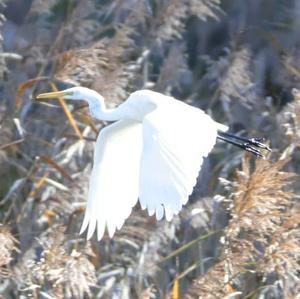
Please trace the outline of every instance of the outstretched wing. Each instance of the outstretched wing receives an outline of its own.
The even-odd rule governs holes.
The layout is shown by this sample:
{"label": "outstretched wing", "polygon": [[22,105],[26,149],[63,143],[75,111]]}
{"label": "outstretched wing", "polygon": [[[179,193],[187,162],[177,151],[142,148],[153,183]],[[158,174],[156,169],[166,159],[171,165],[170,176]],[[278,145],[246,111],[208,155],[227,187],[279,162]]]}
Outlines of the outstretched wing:
{"label": "outstretched wing", "polygon": [[94,163],[90,181],[88,200],[84,219],[80,233],[84,232],[88,226],[87,239],[91,238],[97,226],[97,236],[99,241],[102,237],[106,226],[110,237],[114,235],[116,228],[120,229],[124,222],[131,212],[132,208],[136,203],[138,199],[139,175],[140,160],[142,149],[142,124],[137,122],[126,120],[121,120],[101,130],[97,140],[94,155]]}
{"label": "outstretched wing", "polygon": [[204,157],[206,157],[216,142],[217,132],[217,124],[206,114],[202,111],[196,108],[187,105],[174,99],[172,103],[159,107],[144,118],[143,125],[143,149],[141,162],[140,179],[140,188],[139,199],[142,207],[148,209],[149,216],[156,213],[156,219],[161,219],[165,213],[167,221],[172,219],[173,215],[178,213],[181,209],[182,205],[186,204],[196,182]]}

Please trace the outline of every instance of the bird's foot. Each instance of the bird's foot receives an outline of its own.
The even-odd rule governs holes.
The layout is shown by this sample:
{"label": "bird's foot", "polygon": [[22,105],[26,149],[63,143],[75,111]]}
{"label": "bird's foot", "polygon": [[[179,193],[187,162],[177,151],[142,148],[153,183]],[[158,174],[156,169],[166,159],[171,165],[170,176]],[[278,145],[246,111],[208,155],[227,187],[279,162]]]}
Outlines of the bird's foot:
{"label": "bird's foot", "polygon": [[[264,157],[260,150],[261,149],[269,151],[271,151],[270,147],[262,142],[266,139],[262,138],[258,138],[254,137],[249,138],[243,137],[229,133],[225,132],[221,132],[218,134],[218,138],[231,144],[239,147],[259,157]],[[238,142],[238,141],[242,141],[243,142]],[[239,140],[237,141],[234,140]]]}
{"label": "bird's foot", "polygon": [[267,145],[261,142],[265,141],[265,138],[258,138],[252,137],[254,138],[249,138],[248,140],[248,144],[251,145],[252,145],[259,148],[264,149],[271,152],[272,151],[270,147]]}

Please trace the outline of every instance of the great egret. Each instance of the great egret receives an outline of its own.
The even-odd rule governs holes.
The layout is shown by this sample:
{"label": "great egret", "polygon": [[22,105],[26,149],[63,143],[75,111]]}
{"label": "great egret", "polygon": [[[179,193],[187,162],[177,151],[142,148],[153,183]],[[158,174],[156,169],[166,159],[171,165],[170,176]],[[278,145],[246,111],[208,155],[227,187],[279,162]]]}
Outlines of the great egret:
{"label": "great egret", "polygon": [[91,238],[96,228],[98,240],[102,239],[106,226],[110,237],[114,235],[116,229],[120,229],[139,198],[142,209],[147,209],[150,216],[156,213],[156,219],[160,220],[165,216],[168,221],[181,210],[182,206],[186,204],[196,182],[203,160],[213,148],[217,138],[229,142],[255,154],[261,156],[258,148],[269,149],[266,145],[262,144],[260,139],[253,138],[248,139],[227,133],[228,127],[216,122],[201,110],[173,98],[150,90],[140,90],[131,94],[127,100],[115,109],[106,109],[103,97],[95,91],[84,87],[74,87],[62,91],[40,94],[36,99],[55,98],[62,97],[67,100],[85,100],[89,105],[91,116],[97,119],[116,122],[102,129],[97,139],[94,155],[94,162],[90,181],[87,205],[83,222],[80,233],[83,233],[88,227],[87,238]]}

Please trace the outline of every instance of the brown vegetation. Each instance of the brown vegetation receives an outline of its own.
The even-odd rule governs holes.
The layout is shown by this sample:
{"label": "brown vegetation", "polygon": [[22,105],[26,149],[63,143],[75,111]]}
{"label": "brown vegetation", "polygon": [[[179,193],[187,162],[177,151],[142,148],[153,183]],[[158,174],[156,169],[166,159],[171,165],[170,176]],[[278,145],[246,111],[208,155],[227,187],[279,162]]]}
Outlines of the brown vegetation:
{"label": "brown vegetation", "polygon": [[[0,5],[6,4],[0,51],[1,96],[0,105],[0,297],[7,298],[263,298],[298,298],[300,292],[299,195],[299,158],[300,124],[299,5],[297,1],[269,1],[201,0],[125,0],[121,1],[79,0],[0,0]],[[230,125],[231,131],[266,137],[274,152],[266,160],[250,158],[239,150],[220,142],[206,160],[199,177],[199,181],[187,206],[170,222],[153,220],[137,207],[113,240],[89,241],[78,234],[84,211],[95,138],[105,123],[91,119],[85,106],[80,104],[70,105],[63,102],[38,103],[32,100],[38,92],[64,88],[71,85],[81,85],[95,89],[105,97],[109,107],[119,104],[134,90],[148,88],[172,95],[190,104],[204,109],[215,119]]]}

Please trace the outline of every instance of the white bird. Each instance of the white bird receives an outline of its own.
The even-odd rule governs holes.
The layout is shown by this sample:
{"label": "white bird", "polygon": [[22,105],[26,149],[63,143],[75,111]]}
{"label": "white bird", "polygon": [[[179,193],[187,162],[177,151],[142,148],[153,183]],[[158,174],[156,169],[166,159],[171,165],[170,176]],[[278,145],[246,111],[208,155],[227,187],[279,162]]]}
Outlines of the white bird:
{"label": "white bird", "polygon": [[[106,109],[103,97],[95,91],[84,87],[74,87],[62,91],[40,94],[36,99],[55,98],[62,97],[67,100],[85,100],[89,105],[91,116],[97,119],[116,122],[102,129],[97,139],[94,155],[94,162],[90,182],[86,211],[80,233],[83,233],[88,227],[87,239],[91,238],[96,228],[98,240],[102,238],[106,227],[111,238],[116,230],[121,228],[133,207],[139,199],[142,209],[147,209],[150,216],[155,214],[158,221],[165,216],[168,221],[181,210],[182,206],[186,204],[196,182],[203,160],[213,148],[217,138],[229,142],[255,154],[261,156],[260,152],[252,146],[269,149],[266,145],[262,144],[260,139],[254,138],[248,139],[227,133],[228,127],[215,121],[208,115],[201,110],[168,96],[149,90],[140,90],[131,94],[128,99],[115,109]],[[241,139],[242,143],[234,142]]]}

